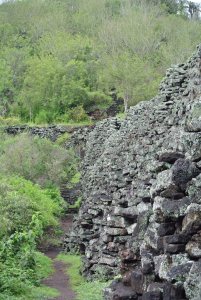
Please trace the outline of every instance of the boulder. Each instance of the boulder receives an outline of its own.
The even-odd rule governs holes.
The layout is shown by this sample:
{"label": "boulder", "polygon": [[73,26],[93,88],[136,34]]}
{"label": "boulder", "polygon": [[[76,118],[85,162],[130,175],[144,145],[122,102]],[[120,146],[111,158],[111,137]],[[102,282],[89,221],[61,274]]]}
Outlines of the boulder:
{"label": "boulder", "polygon": [[186,184],[193,178],[199,175],[200,174],[200,170],[197,168],[196,163],[193,162],[189,160],[180,158],[174,164],[172,168],[172,178],[173,182],[183,190],[187,189],[186,188]]}
{"label": "boulder", "polygon": [[178,220],[179,218],[184,216],[187,208],[189,205],[191,201],[190,199],[186,197],[179,200],[172,200],[160,197],[156,197],[154,201],[153,207],[154,217],[156,222],[160,223],[171,222],[171,223]]}
{"label": "boulder", "polygon": [[201,230],[201,205],[194,204],[190,204],[192,205],[189,205],[186,211],[186,214],[182,222],[182,232],[186,233],[184,234],[192,235],[192,234],[197,232],[200,228]]}
{"label": "boulder", "polygon": [[191,240],[187,243],[186,247],[186,251],[189,255],[192,258],[197,259],[201,258],[201,231],[197,232],[196,234],[192,236]]}
{"label": "boulder", "polygon": [[201,99],[198,99],[193,105],[190,112],[186,122],[186,131],[193,132],[200,132],[201,130]]}
{"label": "boulder", "polygon": [[124,285],[121,282],[115,281],[104,291],[104,296],[105,300],[138,300],[138,297],[135,291],[131,290],[133,289]]}
{"label": "boulder", "polygon": [[163,152],[159,154],[158,155],[158,160],[162,162],[166,162],[172,164],[180,158],[184,158],[186,156],[182,153],[176,152]]}

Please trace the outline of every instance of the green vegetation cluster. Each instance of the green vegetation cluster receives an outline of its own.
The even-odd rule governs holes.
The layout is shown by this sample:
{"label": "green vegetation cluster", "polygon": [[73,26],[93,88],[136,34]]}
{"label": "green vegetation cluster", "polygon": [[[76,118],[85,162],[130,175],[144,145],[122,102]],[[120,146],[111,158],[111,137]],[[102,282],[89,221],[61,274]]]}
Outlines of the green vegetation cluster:
{"label": "green vegetation cluster", "polygon": [[0,215],[1,222],[0,225],[0,299],[5,300],[45,299],[45,296],[57,296],[57,291],[40,286],[41,279],[49,275],[52,271],[51,262],[44,256],[38,252],[38,245],[45,241],[46,237],[51,233],[56,239],[59,229],[59,219],[66,208],[64,201],[60,196],[59,187],[61,183],[74,177],[77,172],[76,165],[76,160],[73,153],[45,139],[24,134],[14,137],[12,137],[1,134],[0,147]]}
{"label": "green vegetation cluster", "polygon": [[31,136],[25,133],[14,137],[6,137],[0,144],[0,169],[4,174],[21,176],[43,187],[53,187],[51,186],[59,187],[62,182],[70,181],[76,173],[77,169],[77,159],[74,154],[73,150],[67,150],[57,144],[53,144],[51,141],[35,136]]}
{"label": "green vegetation cluster", "polygon": [[10,0],[0,6],[0,116],[9,118],[10,117],[37,123],[66,122],[81,122],[89,120],[90,113],[98,109],[104,110],[112,104],[111,90],[124,100],[125,111],[129,105],[133,105],[142,100],[147,100],[156,94],[158,85],[167,67],[173,64],[183,61],[193,50],[200,41],[201,24],[192,2],[181,0],[77,0],[28,0],[14,1]]}

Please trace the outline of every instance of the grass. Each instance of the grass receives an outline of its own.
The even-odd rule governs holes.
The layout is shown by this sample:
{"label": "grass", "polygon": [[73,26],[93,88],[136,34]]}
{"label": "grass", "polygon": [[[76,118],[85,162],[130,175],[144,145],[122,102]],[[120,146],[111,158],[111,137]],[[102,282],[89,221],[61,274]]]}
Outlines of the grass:
{"label": "grass", "polygon": [[81,121],[77,122],[71,121],[65,122],[57,121],[53,121],[51,124],[45,123],[38,124],[34,122],[30,121],[27,122],[22,120],[19,118],[14,116],[12,117],[4,117],[0,116],[0,126],[5,126],[26,125],[32,127],[36,126],[39,127],[47,127],[51,125],[65,126],[74,127],[78,127],[92,125],[94,124],[93,121],[89,120]]}
{"label": "grass", "polygon": [[[42,253],[41,252],[37,252],[36,259],[36,273],[37,273],[40,280],[47,278],[51,275],[52,275],[54,271],[53,266],[53,262],[50,258],[46,256]],[[31,300],[50,299],[50,298],[54,299],[55,297],[59,296],[59,292],[55,289],[47,287],[42,285],[43,286],[35,287],[31,290],[32,295],[30,299]]]}
{"label": "grass", "polygon": [[75,184],[79,183],[80,182],[81,174],[82,173],[78,172],[71,178],[70,183]]}
{"label": "grass", "polygon": [[[32,291],[31,292],[31,297],[29,298],[26,297],[23,299],[22,300],[39,300],[54,299],[60,295],[59,291],[53,288],[52,288],[45,286],[42,286],[38,287],[34,287]],[[22,299],[15,299],[17,300],[21,300]]]}
{"label": "grass", "polygon": [[67,274],[70,278],[70,283],[73,290],[75,291],[76,295],[76,300],[102,300],[103,296],[102,292],[103,288],[107,287],[109,283],[107,282],[103,282],[97,281],[89,282],[84,279],[81,275],[80,273],[81,263],[82,265],[80,256],[76,255],[64,254],[60,254],[58,255],[57,259],[62,261],[67,264],[68,264],[68,267],[66,272]]}
{"label": "grass", "polygon": [[124,120],[126,118],[126,114],[123,112],[119,113],[115,116],[119,119],[122,120]]}
{"label": "grass", "polygon": [[28,291],[25,295],[21,296],[11,296],[4,294],[0,294],[0,300],[40,300],[53,299],[59,296],[59,292],[55,289],[43,286],[39,287],[34,287]]}
{"label": "grass", "polygon": [[53,263],[51,259],[42,253],[41,252],[37,252],[36,257],[36,272],[38,275],[39,279],[43,279],[49,277],[54,271],[53,267]]}
{"label": "grass", "polygon": [[71,209],[79,209],[81,207],[82,201],[82,197],[78,197],[78,198],[75,202],[75,203],[71,205],[70,204],[68,208]]}

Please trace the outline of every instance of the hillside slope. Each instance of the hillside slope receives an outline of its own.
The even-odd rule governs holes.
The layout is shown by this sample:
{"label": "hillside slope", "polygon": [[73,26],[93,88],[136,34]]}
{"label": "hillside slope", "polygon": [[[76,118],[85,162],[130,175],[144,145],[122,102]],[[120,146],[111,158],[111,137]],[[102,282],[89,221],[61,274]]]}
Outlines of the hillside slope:
{"label": "hillside slope", "polygon": [[[113,116],[120,111],[141,101],[150,99],[156,94],[159,83],[164,75],[167,66],[185,61],[200,41],[201,29],[201,23],[198,17],[190,19],[187,7],[191,1],[177,0],[72,0],[14,0],[7,0],[0,7],[0,123],[4,123],[4,117],[11,123],[16,124],[25,123],[46,124],[81,123],[90,124],[92,120],[101,120],[108,116]],[[195,6],[193,11],[196,15]]]}

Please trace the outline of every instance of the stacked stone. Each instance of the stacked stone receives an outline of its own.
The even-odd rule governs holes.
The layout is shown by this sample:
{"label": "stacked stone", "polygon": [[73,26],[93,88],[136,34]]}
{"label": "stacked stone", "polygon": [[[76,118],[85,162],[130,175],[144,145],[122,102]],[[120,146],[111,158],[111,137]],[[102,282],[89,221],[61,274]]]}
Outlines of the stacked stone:
{"label": "stacked stone", "polygon": [[172,300],[193,299],[197,294],[201,271],[201,174],[201,84],[200,80],[201,48],[184,64],[175,66],[167,71],[167,75],[161,85],[159,95],[150,101],[140,103],[130,110],[125,120],[120,123],[114,119],[103,121],[89,134],[83,166],[83,193],[84,201],[70,236],[66,237],[66,250],[78,249],[85,255],[84,262],[84,272],[88,277],[101,276],[111,277],[121,272],[122,278],[113,282],[111,286],[105,291],[105,299],[110,300],[136,299],[141,300]]}
{"label": "stacked stone", "polygon": [[82,160],[84,158],[85,154],[85,150],[86,146],[87,138],[90,132],[93,130],[94,126],[95,125],[88,125],[90,126],[86,126],[75,128],[74,132],[71,134],[70,139],[67,140],[65,144],[65,148],[69,149],[72,148],[77,156],[78,157]]}
{"label": "stacked stone", "polygon": [[16,125],[14,126],[10,126],[5,128],[5,132],[8,134],[14,135],[19,134],[26,132],[27,132],[33,135],[36,135],[42,138],[46,138],[49,139],[54,142],[62,135],[66,133],[73,134],[75,140],[76,133],[78,133],[79,139],[81,134],[86,135],[85,131],[87,131],[88,126],[84,127],[66,126],[53,125],[49,125],[45,127],[34,126],[22,125]]}
{"label": "stacked stone", "polygon": [[[108,206],[111,201],[105,197],[105,190],[101,190],[97,194],[95,193],[88,200],[83,207],[80,211],[77,217],[77,221],[75,217],[75,225],[72,232],[69,237],[68,235],[64,247],[67,251],[74,251],[79,249],[81,253],[85,253],[85,247],[90,241],[91,246],[96,241],[98,236],[101,229],[101,223],[103,223],[103,213],[104,209]],[[91,179],[95,178],[98,182],[99,179],[94,172],[93,166],[96,160],[101,156],[104,151],[104,146],[110,138],[115,132],[119,130],[120,126],[120,122],[114,118],[115,119],[110,119],[100,122],[99,126],[94,128],[94,130],[89,134],[88,139],[91,143],[87,142],[85,150],[85,159],[82,168],[85,179],[84,178],[82,182],[83,190],[83,198],[87,199],[89,193],[85,193],[85,189],[87,191],[92,187],[93,183],[88,184],[87,177],[88,179],[88,171],[92,172]],[[89,256],[91,252],[87,252],[87,256]],[[94,205],[91,206],[92,201]],[[88,206],[87,202],[90,204]],[[94,223],[91,221],[94,220]]]}

